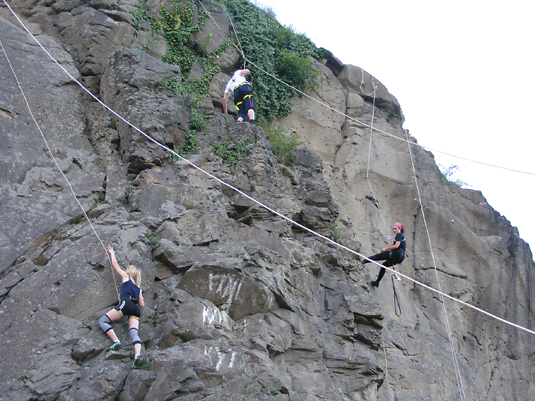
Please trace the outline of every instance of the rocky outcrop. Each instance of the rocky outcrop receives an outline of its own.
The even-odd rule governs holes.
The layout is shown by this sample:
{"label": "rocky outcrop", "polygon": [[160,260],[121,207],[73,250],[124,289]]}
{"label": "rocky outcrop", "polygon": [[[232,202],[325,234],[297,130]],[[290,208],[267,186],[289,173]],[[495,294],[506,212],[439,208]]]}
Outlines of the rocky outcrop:
{"label": "rocky outcrop", "polygon": [[[230,49],[220,60],[223,69],[212,81],[210,95],[199,108],[210,117],[205,130],[196,134],[200,151],[189,156],[193,165],[168,153],[101,106],[70,81],[14,21],[5,7],[0,7],[0,39],[51,150],[92,224],[87,222],[31,119],[5,56],[0,53],[0,141],[2,152],[0,180],[0,287],[1,399],[15,400],[313,400],[459,399],[459,392],[443,308],[438,296],[406,280],[395,286],[402,314],[396,315],[389,273],[377,290],[367,284],[378,273],[375,265],[362,266],[356,256],[291,224],[241,193],[249,196],[306,227],[360,253],[371,254],[381,247],[393,221],[403,221],[408,244],[407,258],[398,268],[405,274],[436,288],[438,278],[444,292],[531,329],[535,296],[531,284],[534,266],[530,249],[506,219],[490,207],[480,192],[462,189],[444,180],[430,153],[412,145],[423,209],[419,205],[399,102],[379,83],[375,95],[374,126],[393,135],[370,134],[373,100],[369,95],[378,81],[356,66],[344,66],[331,54],[315,63],[319,73],[317,90],[293,101],[293,114],[277,123],[300,137],[303,144],[293,151],[291,167],[279,163],[264,131],[220,114],[221,90],[238,55]],[[180,149],[189,133],[190,99],[173,97],[164,89],[166,79],[182,76],[179,68],[160,62],[166,43],[132,18],[139,2],[13,1],[12,5],[57,60],[119,114],[170,149]],[[534,337],[448,300],[445,306],[466,398],[521,400],[533,397]],[[126,321],[113,324],[125,347],[119,351],[108,351],[110,343],[95,321],[117,303],[117,285],[103,245],[112,245],[122,266],[134,264],[142,268],[146,303],[140,325],[145,369],[131,370],[132,352]],[[195,39],[202,44],[211,33],[215,45],[224,39],[212,22]],[[228,32],[230,23],[220,7],[213,8],[219,27]],[[237,157],[232,164],[215,153],[217,145]],[[150,13],[171,2],[150,2]]]}
{"label": "rocky outcrop", "polygon": [[[179,149],[184,145],[186,136],[189,132],[189,117],[191,112],[184,99],[177,103],[175,96],[168,92],[164,85],[165,81],[173,78],[180,77],[180,67],[166,64],[144,53],[138,49],[119,50],[110,55],[109,59],[104,63],[101,78],[101,90],[100,97],[103,102],[125,119],[140,130],[134,129],[124,121],[115,116],[111,117],[117,128],[119,146],[119,150],[128,173],[136,176],[142,171],[154,165],[162,165],[162,159],[167,158],[167,151],[155,144],[147,144],[147,138],[141,135],[139,130],[171,149]],[[159,110],[156,114],[146,115],[146,109]]]}

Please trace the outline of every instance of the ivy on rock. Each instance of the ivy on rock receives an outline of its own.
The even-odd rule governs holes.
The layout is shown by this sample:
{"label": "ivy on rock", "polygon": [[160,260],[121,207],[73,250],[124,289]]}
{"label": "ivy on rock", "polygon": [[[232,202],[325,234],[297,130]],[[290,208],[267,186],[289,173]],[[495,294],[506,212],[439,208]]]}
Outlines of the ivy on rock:
{"label": "ivy on rock", "polygon": [[[296,34],[289,28],[282,26],[276,19],[272,13],[262,10],[247,0],[224,0],[227,11],[232,20],[246,58],[270,74],[277,77],[292,86],[302,91],[316,88],[315,79],[319,72],[312,67],[313,62],[310,57],[320,58],[324,51],[318,48],[304,35]],[[269,123],[278,118],[286,116],[292,112],[288,101],[296,94],[295,90],[280,82],[256,68],[250,68],[256,103],[256,110],[260,120]]]}
{"label": "ivy on rock", "polygon": [[[187,139],[187,143],[180,153],[185,154],[195,152],[198,146],[194,132],[205,129],[205,117],[198,112],[201,101],[209,95],[210,82],[220,69],[214,62],[232,42],[226,40],[214,51],[210,53],[206,50],[211,37],[207,38],[206,43],[200,44],[195,41],[194,36],[206,23],[210,16],[204,8],[198,7],[196,18],[194,0],[184,1],[174,0],[170,9],[160,6],[160,18],[152,17],[146,9],[146,0],[140,1],[140,11],[133,12],[136,32],[141,28],[141,22],[145,20],[150,23],[153,35],[160,33],[167,43],[167,49],[162,61],[180,66],[182,76],[167,80],[164,85],[177,96],[190,95],[192,106],[190,125],[192,132]],[[247,0],[221,0],[216,3],[224,8],[232,21],[246,58],[266,72],[282,80],[291,86],[303,91],[316,88],[318,71],[313,68],[313,57],[317,58],[322,57],[323,49],[318,49],[306,36],[294,33],[291,29],[281,25],[272,13],[259,8]],[[297,92],[292,88],[253,67],[250,79],[254,86],[257,121],[268,124],[291,113],[289,101]]]}

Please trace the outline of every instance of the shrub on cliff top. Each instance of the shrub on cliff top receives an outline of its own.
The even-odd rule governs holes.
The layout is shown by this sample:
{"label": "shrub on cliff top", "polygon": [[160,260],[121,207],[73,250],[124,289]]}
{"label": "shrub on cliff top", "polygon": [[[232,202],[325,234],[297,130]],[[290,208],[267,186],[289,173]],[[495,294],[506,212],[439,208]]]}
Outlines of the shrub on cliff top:
{"label": "shrub on cliff top", "polygon": [[290,85],[302,91],[315,88],[315,78],[319,72],[313,68],[310,56],[319,57],[321,52],[306,36],[294,33],[292,30],[281,25],[272,14],[257,7],[247,0],[225,0],[227,11],[234,25],[246,58],[266,72],[251,66],[251,81],[254,86],[257,113],[260,119],[266,122],[289,115],[291,110],[288,100],[295,95],[295,91],[283,83],[266,74],[265,72],[281,79]]}

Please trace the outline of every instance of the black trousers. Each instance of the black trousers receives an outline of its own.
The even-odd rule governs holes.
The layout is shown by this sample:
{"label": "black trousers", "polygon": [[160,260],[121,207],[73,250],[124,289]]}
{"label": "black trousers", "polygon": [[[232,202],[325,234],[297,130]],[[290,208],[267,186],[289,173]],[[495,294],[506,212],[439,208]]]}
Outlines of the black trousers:
{"label": "black trousers", "polygon": [[[394,255],[392,251],[386,251],[369,257],[370,260],[379,261],[384,260],[383,266],[390,267],[403,261],[404,257],[395,257],[398,255]],[[376,281],[377,283],[380,282],[386,272],[386,268],[381,268]],[[364,263],[370,263],[365,260]]]}

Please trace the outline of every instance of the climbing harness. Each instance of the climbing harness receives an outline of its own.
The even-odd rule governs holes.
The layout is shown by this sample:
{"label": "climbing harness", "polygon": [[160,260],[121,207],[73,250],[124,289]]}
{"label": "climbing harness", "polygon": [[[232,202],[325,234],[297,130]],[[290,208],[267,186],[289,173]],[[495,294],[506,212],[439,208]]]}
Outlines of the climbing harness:
{"label": "climbing harness", "polygon": [[242,86],[246,85],[251,86],[252,86],[248,81],[244,81],[246,82],[243,82],[238,85],[234,88],[234,92],[235,91]]}
{"label": "climbing harness", "polygon": [[242,101],[240,101],[235,104],[237,112],[238,111],[240,111],[240,106],[245,103],[246,100],[248,99],[252,99],[253,95],[249,94],[244,96]]}
{"label": "climbing harness", "polygon": [[[253,86],[248,82],[247,81],[240,84],[234,88],[234,96],[236,111],[240,112],[240,106],[245,104],[246,101],[249,101],[249,108],[255,107],[254,106],[254,100],[251,86]],[[239,88],[244,87],[246,85],[250,92],[242,97],[239,94]],[[237,102],[235,101],[238,100]]]}

